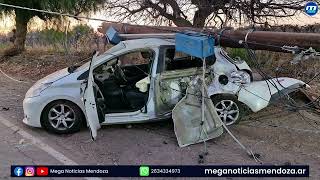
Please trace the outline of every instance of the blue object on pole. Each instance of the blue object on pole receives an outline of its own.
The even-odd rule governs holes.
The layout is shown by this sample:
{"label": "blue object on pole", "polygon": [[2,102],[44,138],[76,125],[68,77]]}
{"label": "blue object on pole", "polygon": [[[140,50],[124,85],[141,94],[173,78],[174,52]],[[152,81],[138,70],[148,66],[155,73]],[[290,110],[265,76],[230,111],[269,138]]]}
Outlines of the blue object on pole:
{"label": "blue object on pole", "polygon": [[190,55],[196,57],[203,59],[204,58],[214,55],[214,44],[215,42],[213,37],[212,36],[208,36],[204,34],[196,32],[190,31],[189,32],[183,33],[176,33],[175,40],[176,51],[182,52]]}
{"label": "blue object on pole", "polygon": [[121,40],[120,36],[119,36],[117,31],[111,26],[107,31],[106,34],[106,38],[108,38],[110,43],[113,44],[118,44]]}

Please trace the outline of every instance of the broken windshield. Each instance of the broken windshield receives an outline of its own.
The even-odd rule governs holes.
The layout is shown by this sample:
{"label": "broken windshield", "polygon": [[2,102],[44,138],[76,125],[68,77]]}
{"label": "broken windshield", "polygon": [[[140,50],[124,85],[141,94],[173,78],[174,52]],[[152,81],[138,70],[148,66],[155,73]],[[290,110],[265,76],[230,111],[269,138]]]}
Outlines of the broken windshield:
{"label": "broken windshield", "polygon": [[[120,42],[120,43],[112,47],[101,55],[100,56],[114,55],[113,56],[115,55],[111,53],[113,53],[121,50],[125,48],[126,47],[124,43],[122,42]],[[86,68],[88,68],[88,67],[90,63],[90,61],[89,61],[85,63],[79,67],[74,70],[74,72],[82,70]]]}

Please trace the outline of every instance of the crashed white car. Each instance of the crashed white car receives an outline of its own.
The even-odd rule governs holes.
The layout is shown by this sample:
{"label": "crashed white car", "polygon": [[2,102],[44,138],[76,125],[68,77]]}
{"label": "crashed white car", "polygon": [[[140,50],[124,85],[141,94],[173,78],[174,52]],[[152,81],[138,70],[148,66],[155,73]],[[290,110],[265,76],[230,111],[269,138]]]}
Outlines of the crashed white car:
{"label": "crashed white car", "polygon": [[[190,82],[196,77],[202,75],[202,60],[176,51],[174,40],[168,40],[152,38],[123,41],[101,55],[94,55],[91,61],[79,67],[72,67],[60,70],[40,80],[30,88],[25,97],[23,104],[25,116],[23,122],[28,125],[36,127],[42,127],[49,131],[57,133],[71,133],[79,130],[82,125],[89,125],[94,139],[101,125],[148,122],[171,118],[173,108],[179,111],[188,109],[188,103],[178,103],[186,94],[187,88],[191,86],[195,87],[199,85]],[[245,61],[238,58],[232,59],[221,47],[215,47],[215,55],[206,59],[207,68],[206,72],[207,94],[206,98],[211,99],[218,115],[225,124],[229,125],[237,123],[248,110],[256,112],[268,106],[273,96],[277,95],[279,90],[289,91],[305,85],[302,81],[289,78],[278,78],[272,86],[266,81],[252,82],[252,71]],[[184,107],[175,107],[183,104]]]}

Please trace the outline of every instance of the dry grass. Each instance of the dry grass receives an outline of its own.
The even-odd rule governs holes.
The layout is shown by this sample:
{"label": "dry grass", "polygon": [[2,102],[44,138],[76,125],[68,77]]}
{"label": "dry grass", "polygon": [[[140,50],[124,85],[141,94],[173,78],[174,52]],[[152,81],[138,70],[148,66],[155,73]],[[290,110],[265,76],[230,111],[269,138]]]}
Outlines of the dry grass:
{"label": "dry grass", "polygon": [[33,50],[28,50],[19,55],[12,57],[3,57],[0,64],[0,68],[7,73],[15,77],[19,77],[21,79],[28,79],[37,80],[51,73],[63,68],[68,67],[75,64],[80,62],[91,54],[91,52],[79,52],[68,54],[61,52],[56,52],[48,50],[44,50],[32,49]]}

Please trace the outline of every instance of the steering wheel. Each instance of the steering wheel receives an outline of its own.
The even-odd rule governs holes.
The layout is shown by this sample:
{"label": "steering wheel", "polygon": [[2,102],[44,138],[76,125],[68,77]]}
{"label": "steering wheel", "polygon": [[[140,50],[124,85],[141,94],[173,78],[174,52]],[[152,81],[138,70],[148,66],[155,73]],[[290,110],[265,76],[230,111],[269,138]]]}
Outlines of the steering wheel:
{"label": "steering wheel", "polygon": [[114,64],[114,74],[117,80],[121,82],[122,83],[128,82],[127,81],[126,77],[123,71],[117,63],[115,66]]}

